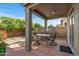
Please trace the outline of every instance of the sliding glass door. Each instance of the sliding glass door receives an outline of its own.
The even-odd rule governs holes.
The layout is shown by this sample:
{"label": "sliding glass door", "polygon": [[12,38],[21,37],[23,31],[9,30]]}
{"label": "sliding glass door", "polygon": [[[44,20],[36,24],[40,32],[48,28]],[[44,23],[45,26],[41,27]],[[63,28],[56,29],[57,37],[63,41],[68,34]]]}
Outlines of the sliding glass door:
{"label": "sliding glass door", "polygon": [[70,44],[73,49],[74,47],[74,17],[73,15],[70,19]]}

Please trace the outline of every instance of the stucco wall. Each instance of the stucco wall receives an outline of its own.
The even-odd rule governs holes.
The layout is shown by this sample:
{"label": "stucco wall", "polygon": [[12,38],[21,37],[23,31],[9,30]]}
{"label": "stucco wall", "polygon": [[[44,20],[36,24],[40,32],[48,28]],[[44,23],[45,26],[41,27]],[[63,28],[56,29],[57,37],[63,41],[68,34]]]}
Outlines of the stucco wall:
{"label": "stucco wall", "polygon": [[57,33],[57,37],[60,38],[66,38],[67,36],[67,30],[66,29],[68,28],[64,27],[54,27],[53,29],[52,27],[50,31],[53,32],[51,33],[56,32]]}
{"label": "stucco wall", "polygon": [[57,37],[61,37],[66,38],[67,36],[67,30],[66,29],[68,28],[62,27],[55,27],[57,33]]}
{"label": "stucco wall", "polygon": [[[56,32],[57,33],[57,37],[60,38],[66,38],[67,36],[67,30],[66,29],[68,28],[64,27],[54,27],[49,29],[48,28],[48,32],[52,32],[50,33]],[[36,28],[35,31],[37,33],[44,33],[44,28]]]}

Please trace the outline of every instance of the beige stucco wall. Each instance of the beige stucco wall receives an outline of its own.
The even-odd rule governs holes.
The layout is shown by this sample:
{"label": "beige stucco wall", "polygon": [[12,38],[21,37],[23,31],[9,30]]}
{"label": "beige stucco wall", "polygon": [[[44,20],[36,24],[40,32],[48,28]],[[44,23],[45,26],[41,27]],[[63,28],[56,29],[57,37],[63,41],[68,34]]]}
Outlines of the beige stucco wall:
{"label": "beige stucco wall", "polygon": [[67,18],[65,16],[63,20],[62,18],[63,22],[62,25],[65,26],[66,26],[67,20]]}
{"label": "beige stucco wall", "polygon": [[66,38],[67,36],[67,30],[66,29],[68,28],[64,27],[54,27],[48,30],[49,31],[52,33],[55,32],[57,33],[57,38]]}
{"label": "beige stucco wall", "polygon": [[[55,27],[48,29],[48,32],[52,32],[50,33],[56,32],[57,34],[57,38],[66,38],[67,36],[67,30],[66,29],[68,28],[64,27]],[[44,33],[44,28],[36,28],[35,31],[37,33]]]}
{"label": "beige stucco wall", "polygon": [[66,29],[68,28],[64,27],[55,27],[57,33],[57,37],[64,38],[68,37],[67,36],[67,30]]}

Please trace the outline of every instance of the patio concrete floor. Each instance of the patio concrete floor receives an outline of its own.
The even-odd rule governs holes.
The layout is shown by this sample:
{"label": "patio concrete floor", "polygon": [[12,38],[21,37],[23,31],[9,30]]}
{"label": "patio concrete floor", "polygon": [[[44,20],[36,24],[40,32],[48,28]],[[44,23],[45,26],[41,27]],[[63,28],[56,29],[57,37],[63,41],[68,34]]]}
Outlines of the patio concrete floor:
{"label": "patio concrete floor", "polygon": [[[64,52],[60,52],[59,47],[60,49],[60,45],[67,45],[67,43],[65,39],[63,38],[58,38],[56,39],[57,45],[57,46],[46,45],[48,44],[45,42],[41,42],[41,45],[37,46],[34,46],[32,43],[32,50],[30,51],[26,51],[25,48],[25,38],[21,37],[14,37],[14,39],[10,39],[12,38],[6,40],[6,43],[10,44],[9,45],[7,49],[6,48],[6,52],[5,56],[72,56],[72,55]],[[11,41],[12,41],[12,42],[11,43]]]}

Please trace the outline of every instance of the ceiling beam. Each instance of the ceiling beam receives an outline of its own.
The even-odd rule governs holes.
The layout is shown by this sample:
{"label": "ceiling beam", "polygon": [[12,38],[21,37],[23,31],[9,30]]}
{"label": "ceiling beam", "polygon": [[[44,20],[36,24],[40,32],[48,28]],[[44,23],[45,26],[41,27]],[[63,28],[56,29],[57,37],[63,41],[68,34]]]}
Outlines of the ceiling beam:
{"label": "ceiling beam", "polygon": [[[30,8],[30,9],[35,7],[36,6],[40,4],[38,3],[22,3],[21,5],[25,6],[26,8]],[[46,17],[41,13],[37,10],[35,9],[33,9],[33,14],[34,14],[42,18],[43,19],[47,19],[47,17]]]}
{"label": "ceiling beam", "polygon": [[23,6],[24,6],[28,4],[29,3],[19,3]]}
{"label": "ceiling beam", "polygon": [[31,8],[36,6],[40,3],[36,3],[34,4],[33,4],[27,7],[27,8]]}
{"label": "ceiling beam", "polygon": [[34,12],[34,14],[44,19],[49,19],[45,16],[40,12],[36,9],[32,11]]}
{"label": "ceiling beam", "polygon": [[40,4],[38,3],[25,3],[22,5],[28,8],[31,8],[36,6]]}
{"label": "ceiling beam", "polygon": [[70,15],[74,8],[75,3],[74,5],[73,3],[67,15],[68,17]]}

